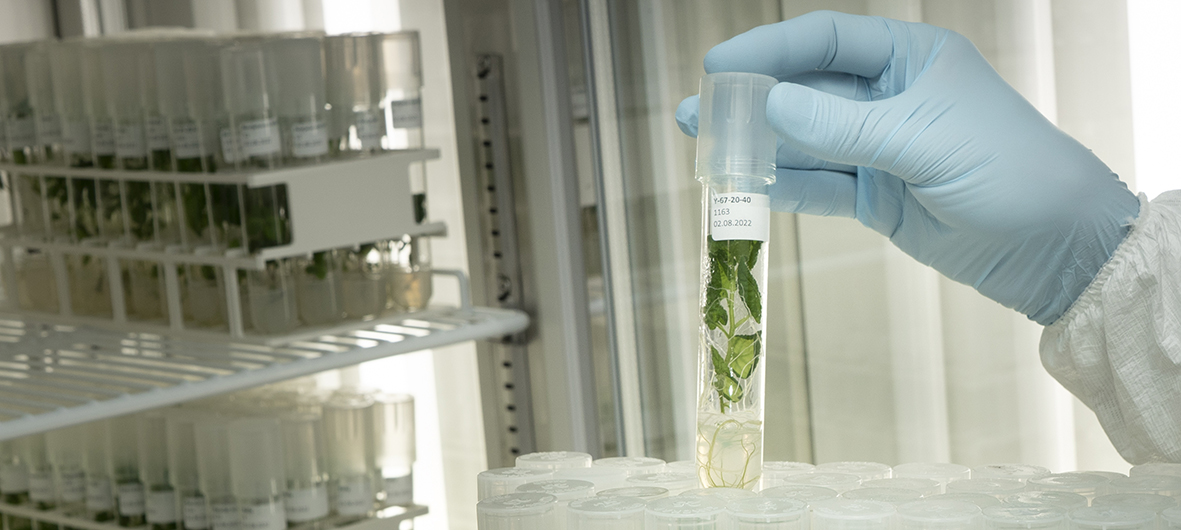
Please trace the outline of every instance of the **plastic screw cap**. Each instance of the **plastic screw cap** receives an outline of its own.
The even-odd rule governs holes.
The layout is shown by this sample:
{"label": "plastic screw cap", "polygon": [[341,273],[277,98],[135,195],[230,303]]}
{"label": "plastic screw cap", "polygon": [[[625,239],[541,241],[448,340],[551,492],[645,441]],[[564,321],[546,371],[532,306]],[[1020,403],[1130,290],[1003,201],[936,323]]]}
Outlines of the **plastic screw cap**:
{"label": "plastic screw cap", "polygon": [[953,480],[971,478],[971,470],[966,466],[948,463],[907,463],[893,467],[893,476],[900,478],[924,478],[931,479],[944,484]]}
{"label": "plastic screw cap", "polygon": [[1027,491],[1006,497],[1003,501],[1005,505],[1030,507],[1037,506],[1054,506],[1068,510],[1089,505],[1086,497],[1075,493],[1055,491]]}
{"label": "plastic screw cap", "polygon": [[726,511],[732,524],[736,526],[740,524],[761,525],[790,522],[798,520],[803,517],[807,508],[807,503],[794,499],[757,497],[733,501],[728,504]]}
{"label": "plastic screw cap", "polygon": [[627,485],[642,486],[656,486],[666,488],[673,492],[678,492],[698,487],[698,479],[696,474],[677,471],[675,472],[663,472],[629,477],[626,481]]}
{"label": "plastic screw cap", "polygon": [[492,497],[477,502],[477,514],[486,515],[499,518],[520,517],[545,514],[553,510],[558,500],[555,496],[541,493],[516,493]]}
{"label": "plastic screw cap", "polygon": [[854,475],[863,481],[889,478],[892,476],[891,467],[885,464],[873,462],[831,462],[818,465],[814,468],[816,473],[840,473]]}
{"label": "plastic screw cap", "polygon": [[899,488],[878,488],[859,488],[848,491],[840,495],[841,498],[853,500],[868,500],[886,502],[896,505],[903,504],[918,500],[922,498],[922,494],[917,491]]}
{"label": "plastic screw cap", "polygon": [[1051,506],[1009,506],[1001,505],[982,509],[985,530],[1028,530],[1057,529],[1062,527],[1066,517],[1067,511],[1063,508]]}
{"label": "plastic screw cap", "polygon": [[1110,481],[1113,480],[1127,478],[1128,475],[1116,472],[1106,471],[1097,471],[1088,470],[1084,471],[1079,471],[1078,473],[1090,474],[1106,478]]}
{"label": "plastic screw cap", "polygon": [[1060,491],[1077,493],[1085,495],[1094,495],[1107,486],[1110,481],[1105,477],[1083,473],[1060,473],[1028,480],[1029,489],[1037,491]]}
{"label": "plastic screw cap", "polygon": [[551,470],[509,467],[487,470],[478,474],[477,479],[480,500],[491,497],[515,492],[520,485],[533,481],[550,479],[553,474]]}
{"label": "plastic screw cap", "polygon": [[578,480],[566,480],[552,479],[523,484],[517,488],[517,493],[542,493],[555,496],[558,501],[567,501],[592,496],[594,492],[594,485],[590,482]]}
{"label": "plastic screw cap", "polygon": [[960,501],[948,500],[921,500],[898,506],[898,513],[902,528],[927,529],[938,528],[957,529],[973,528],[981,517],[981,509],[974,504]]}
{"label": "plastic screw cap", "polygon": [[1162,526],[1169,528],[1181,528],[1181,506],[1171,507],[1160,512],[1160,517],[1162,521]]}
{"label": "plastic screw cap", "polygon": [[839,492],[847,491],[860,485],[861,481],[857,476],[843,473],[808,473],[788,477],[783,480],[784,485],[798,485],[817,486],[829,488]]}
{"label": "plastic screw cap", "polygon": [[1040,466],[1025,464],[992,464],[973,468],[970,475],[974,478],[1002,478],[1019,480],[1024,482],[1032,478],[1037,478],[1051,474],[1050,470],[1044,467]]}
{"label": "plastic screw cap", "polygon": [[762,466],[762,472],[764,476],[773,475],[777,477],[783,477],[813,472],[817,466],[808,463],[784,461],[765,461]]}
{"label": "plastic screw cap", "polygon": [[903,478],[896,477],[892,478],[866,481],[861,484],[862,487],[887,487],[907,489],[911,489],[919,492],[925,496],[936,495],[942,492],[941,483],[935,480],[923,478]]}
{"label": "plastic screw cap", "polygon": [[663,487],[649,486],[631,486],[611,489],[598,492],[596,496],[603,497],[619,496],[632,497],[646,500],[651,500],[661,498],[669,497],[669,490]]}
{"label": "plastic screw cap", "polygon": [[965,493],[953,492],[926,497],[927,499],[936,500],[949,500],[972,503],[976,505],[982,509],[990,507],[997,506],[1002,504],[1001,500],[994,496],[977,493]]}
{"label": "plastic screw cap", "polygon": [[829,488],[815,486],[793,485],[785,485],[761,490],[760,496],[771,498],[790,498],[799,500],[806,503],[836,498],[838,494],[836,491]]}
{"label": "plastic screw cap", "polygon": [[1105,506],[1135,508],[1149,510],[1158,513],[1178,505],[1176,498],[1163,495],[1147,493],[1119,493],[1099,496],[1092,500],[1091,506]]}
{"label": "plastic screw cap", "polygon": [[570,468],[557,470],[553,472],[553,479],[574,480],[583,480],[593,483],[597,489],[609,489],[623,486],[628,477],[628,473],[623,469],[611,467],[592,467],[590,468]]}
{"label": "plastic screw cap", "polygon": [[970,479],[953,481],[947,484],[946,488],[948,492],[973,493],[978,493],[995,496],[1000,500],[1010,495],[1024,491],[1026,485],[1020,480],[999,478],[976,478]]}
{"label": "plastic screw cap", "polygon": [[1111,486],[1119,493],[1152,493],[1177,497],[1181,495],[1181,477],[1166,475],[1153,475],[1139,474],[1133,477],[1122,478],[1110,481]]}
{"label": "plastic screw cap", "polygon": [[1072,529],[1081,530],[1152,530],[1155,526],[1156,513],[1148,510],[1129,508],[1103,507],[1080,507],[1068,512],[1068,517]]}
{"label": "plastic screw cap", "polygon": [[890,528],[893,519],[897,511],[893,505],[886,502],[842,499],[829,499],[810,503],[811,516],[810,525],[811,530],[833,530],[854,527],[864,530],[886,530]]}
{"label": "plastic screw cap", "polygon": [[716,487],[714,488],[705,488],[689,490],[680,494],[680,496],[697,496],[717,498],[727,502],[748,498],[758,497],[754,492],[748,490],[735,488]]}
{"label": "plastic screw cap", "polygon": [[607,497],[593,497],[571,501],[568,507],[568,514],[571,520],[580,519],[613,520],[630,519],[634,518],[641,519],[647,502],[643,499],[623,496],[611,496]]}
{"label": "plastic screw cap", "polygon": [[663,460],[655,458],[645,457],[613,457],[598,459],[593,462],[593,467],[603,467],[618,468],[624,470],[628,476],[643,474],[657,473],[663,471],[666,464]]}
{"label": "plastic screw cap", "polygon": [[561,469],[585,467],[591,467],[592,457],[587,453],[563,451],[539,452],[518,456],[516,460],[516,467],[537,468],[556,470]]}
{"label": "plastic screw cap", "polygon": [[652,529],[675,528],[688,523],[705,523],[716,521],[723,512],[726,506],[725,502],[718,498],[695,496],[677,496],[654,500],[648,503],[646,507],[646,528]]}
{"label": "plastic screw cap", "polygon": [[1133,477],[1144,475],[1168,475],[1181,477],[1181,464],[1175,463],[1148,463],[1134,466],[1130,470],[1129,475]]}

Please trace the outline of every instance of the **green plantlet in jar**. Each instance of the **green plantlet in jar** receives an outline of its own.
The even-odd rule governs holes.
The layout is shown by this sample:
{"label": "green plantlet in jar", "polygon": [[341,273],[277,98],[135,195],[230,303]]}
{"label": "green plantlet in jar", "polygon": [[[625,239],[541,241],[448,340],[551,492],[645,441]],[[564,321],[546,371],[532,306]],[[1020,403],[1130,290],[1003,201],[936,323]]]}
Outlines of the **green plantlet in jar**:
{"label": "green plantlet in jar", "polygon": [[328,257],[328,252],[317,252],[313,254],[313,259],[311,263],[304,268],[307,273],[321,280],[326,279],[329,269]]}
{"label": "green plantlet in jar", "polygon": [[725,413],[731,403],[737,403],[745,394],[744,383],[753,373],[761,358],[762,346],[759,334],[740,334],[743,325],[750,321],[761,325],[762,311],[762,299],[758,284],[752,272],[758,260],[763,242],[742,240],[715,241],[711,236],[708,240],[709,281],[706,288],[703,321],[709,330],[720,333],[724,339],[720,345],[725,351],[719,350],[719,345],[709,346],[714,374],[714,387],[720,399],[721,412]]}

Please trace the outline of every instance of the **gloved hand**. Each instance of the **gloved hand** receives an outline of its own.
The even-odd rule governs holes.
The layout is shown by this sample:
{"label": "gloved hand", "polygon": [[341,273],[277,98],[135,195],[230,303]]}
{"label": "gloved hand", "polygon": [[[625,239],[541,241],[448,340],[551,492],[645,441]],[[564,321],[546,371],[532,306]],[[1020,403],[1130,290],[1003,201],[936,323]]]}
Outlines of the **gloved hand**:
{"label": "gloved hand", "polygon": [[[967,39],[952,31],[923,24],[829,12],[816,12],[783,22],[756,28],[712,48],[703,61],[707,72],[734,71],[767,74],[781,81],[769,94],[767,118],[781,140],[776,181],[771,190],[773,210],[852,217],[889,238],[899,248],[921,262],[1046,326],[1058,319],[1080,295],[1127,234],[1129,223],[1139,214],[1139,201],[1109,168],[1090,151],[1049,122],[998,75]],[[677,110],[677,121],[688,135],[696,135],[697,96],[686,99]]]}

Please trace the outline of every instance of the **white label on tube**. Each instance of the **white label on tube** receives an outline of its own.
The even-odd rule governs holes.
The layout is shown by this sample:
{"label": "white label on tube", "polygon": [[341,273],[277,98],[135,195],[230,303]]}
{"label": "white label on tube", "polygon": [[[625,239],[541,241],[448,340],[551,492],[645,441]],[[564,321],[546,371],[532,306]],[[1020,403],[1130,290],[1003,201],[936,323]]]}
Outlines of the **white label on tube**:
{"label": "white label on tube", "polygon": [[408,505],[413,504],[413,475],[409,474],[402,477],[388,477],[384,479],[384,488],[386,495],[385,503],[388,505]]}
{"label": "white label on tube", "polygon": [[244,156],[263,156],[278,153],[281,148],[278,121],[274,118],[247,121],[240,124],[240,137],[241,149]]}
{"label": "white label on tube", "polygon": [[80,154],[91,155],[91,145],[89,124],[83,121],[70,121],[65,123],[64,137],[63,142],[66,152],[73,154]]}
{"label": "white label on tube", "polygon": [[16,466],[10,466],[0,469],[0,492],[5,494],[25,492],[29,490],[29,477],[27,471],[24,467]]}
{"label": "white label on tube", "polygon": [[727,193],[711,194],[710,217],[710,232],[714,241],[733,240],[742,240],[765,241],[769,240],[769,195],[735,192]]}
{"label": "white label on tube", "polygon": [[143,126],[133,124],[131,125],[119,125],[116,130],[116,153],[120,158],[141,157],[146,156],[146,152]]}
{"label": "white label on tube", "polygon": [[87,480],[86,491],[86,509],[93,511],[106,511],[114,508],[114,504],[111,483],[104,478]]}
{"label": "white label on tube", "polygon": [[144,493],[142,485],[138,483],[127,483],[118,485],[117,490],[118,510],[121,515],[126,516],[138,516],[145,514],[145,504]]}
{"label": "white label on tube", "polygon": [[146,121],[148,146],[150,150],[169,150],[169,138],[167,125],[161,117],[148,117]]}
{"label": "white label on tube", "polygon": [[390,119],[391,127],[405,129],[422,127],[422,112],[421,99],[414,99],[412,100],[404,100],[390,101],[388,104]]}
{"label": "white label on tube", "polygon": [[175,143],[174,150],[176,159],[186,159],[197,158],[201,156],[200,133],[199,129],[195,123],[179,123],[173,125],[172,132],[172,137]]}
{"label": "white label on tube", "polygon": [[38,140],[40,144],[45,145],[57,144],[62,142],[62,129],[59,116],[52,114],[43,114],[38,116],[37,129]]}
{"label": "white label on tube", "polygon": [[341,479],[337,486],[336,505],[336,512],[341,515],[364,515],[374,508],[374,495],[372,489],[372,483],[369,477],[357,477],[350,479]]}
{"label": "white label on tube", "polygon": [[86,491],[86,485],[84,473],[80,470],[72,470],[70,471],[64,471],[59,473],[59,481],[61,498],[63,502],[67,503],[84,502]]}
{"label": "white label on tube", "polygon": [[5,122],[8,138],[8,143],[9,149],[23,148],[33,146],[36,140],[34,120],[30,117],[9,120]]}
{"label": "white label on tube", "polygon": [[241,507],[240,515],[240,526],[242,530],[284,530],[286,526],[286,517],[283,500],[272,503]]}
{"label": "white label on tube", "polygon": [[110,155],[116,153],[116,146],[114,130],[110,123],[103,122],[94,124],[92,135],[93,150],[96,155]]}
{"label": "white label on tube", "polygon": [[146,514],[148,522],[154,524],[165,524],[177,521],[176,504],[176,497],[174,491],[162,491],[160,492],[152,492],[147,496]]}
{"label": "white label on tube", "polygon": [[49,503],[54,500],[54,490],[52,476],[48,473],[34,473],[29,475],[29,485],[30,497],[33,501]]}
{"label": "white label on tube", "polygon": [[327,125],[322,121],[293,124],[291,128],[292,140],[292,154],[298,158],[303,158],[321,156],[328,153]]}
{"label": "white label on tube", "polygon": [[210,507],[210,513],[212,517],[213,530],[239,530],[239,516],[237,506],[234,502],[222,502],[218,503],[212,503]]}
{"label": "white label on tube", "polygon": [[220,130],[220,140],[223,157],[227,163],[233,163],[237,161],[237,147],[233,133],[229,128]]}
{"label": "white label on tube", "polygon": [[355,119],[356,135],[361,144],[362,149],[379,148],[381,139],[385,132],[385,126],[384,117],[381,113],[372,111],[360,111],[354,113]]}
{"label": "white label on tube", "polygon": [[292,522],[303,522],[315,520],[328,515],[329,506],[327,490],[323,484],[312,488],[299,489],[287,491],[285,495],[286,519]]}
{"label": "white label on tube", "polygon": [[185,530],[202,530],[208,528],[209,522],[205,498],[201,496],[188,496],[183,499],[183,525]]}

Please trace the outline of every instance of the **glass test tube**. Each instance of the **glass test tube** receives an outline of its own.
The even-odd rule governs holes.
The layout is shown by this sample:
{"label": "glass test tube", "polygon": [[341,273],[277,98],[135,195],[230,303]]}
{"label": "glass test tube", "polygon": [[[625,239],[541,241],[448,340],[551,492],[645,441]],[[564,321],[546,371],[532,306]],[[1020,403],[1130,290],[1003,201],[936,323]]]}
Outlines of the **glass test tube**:
{"label": "glass test tube", "polygon": [[349,318],[363,319],[376,317],[386,309],[388,296],[389,262],[383,250],[383,243],[361,245],[340,251],[342,300],[344,310]]}
{"label": "glass test tube", "polygon": [[87,518],[93,521],[102,522],[116,520],[116,510],[113,483],[109,470],[110,453],[107,432],[110,423],[104,419],[86,424],[85,452],[83,456],[86,481],[85,501]]}
{"label": "glass test tube", "polygon": [[110,453],[109,473],[114,480],[119,522],[120,526],[130,527],[143,525],[146,521],[146,505],[144,485],[141,481],[139,454],[138,418],[132,414],[108,420],[108,445]]}
{"label": "glass test tube", "polygon": [[31,44],[0,45],[0,104],[0,123],[7,138],[7,147],[8,155],[14,163],[22,165],[36,163],[36,118],[29,91],[26,64],[27,53],[35,46]]}
{"label": "glass test tube", "polygon": [[94,165],[90,126],[87,116],[87,107],[81,59],[81,43],[77,40],[48,44],[48,52],[55,111],[59,118],[64,153],[69,167],[90,167]]}
{"label": "glass test tube", "polygon": [[46,434],[34,434],[25,438],[26,441],[20,449],[28,468],[29,485],[29,497],[34,507],[40,510],[50,510],[56,506],[55,490],[51,463],[49,462]]}
{"label": "glass test tube", "polygon": [[217,39],[185,39],[160,43],[155,46],[156,74],[161,113],[170,138],[175,170],[181,172],[215,172],[225,161],[220,154],[218,133],[226,125],[219,51],[228,42]]}
{"label": "glass test tube", "polygon": [[74,426],[49,431],[46,435],[47,452],[52,466],[56,492],[57,508],[76,515],[84,512],[86,487],[84,468],[85,437],[86,433],[83,426]]}
{"label": "glass test tube", "polygon": [[327,75],[327,100],[331,108],[329,117],[330,149],[336,153],[360,153],[380,151],[386,135],[385,116],[382,107],[382,67],[375,37],[367,34],[348,34],[325,37],[324,45]]}
{"label": "glass test tube", "polygon": [[[106,258],[97,255],[87,254],[69,254],[66,260],[70,289],[72,309],[75,315],[101,318],[111,318],[112,314],[111,297]],[[100,241],[91,240],[80,243],[83,248],[97,248],[102,245]]]}
{"label": "glass test tube", "polygon": [[52,263],[48,255],[37,248],[14,249],[14,257],[17,279],[17,294],[19,307],[27,311],[35,311],[51,313],[57,313],[59,309],[56,280]]}
{"label": "glass test tube", "polygon": [[701,272],[701,308],[696,457],[701,487],[736,487],[752,489],[760,482],[763,450],[764,331],[767,255],[765,247],[769,236],[769,205],[768,186],[774,182],[775,136],[766,121],[765,109],[767,95],[776,82],[772,77],[753,74],[723,73],[706,75],[701,81],[701,104],[696,175],[703,187],[702,200],[703,212]]}
{"label": "glass test tube", "polygon": [[556,512],[557,498],[552,495],[541,493],[515,493],[488,498],[479,501],[476,507],[478,529],[483,530],[551,530],[559,527]]}
{"label": "glass test tube", "polygon": [[294,259],[283,258],[277,260],[267,261],[263,269],[248,271],[248,294],[251,320],[254,330],[262,334],[279,334],[293,331],[299,324],[297,310]]}
{"label": "glass test tube", "polygon": [[103,94],[106,98],[105,108],[113,126],[117,164],[120,169],[131,171],[150,169],[149,156],[145,126],[145,114],[146,84],[149,79],[155,83],[150,47],[144,42],[115,40],[102,43],[97,49],[102,71],[101,76],[104,83]]}
{"label": "glass test tube", "polygon": [[[29,472],[27,459],[23,446],[32,441],[32,437],[27,437],[10,440],[0,441],[0,496],[3,503],[11,505],[23,505],[29,503]],[[31,519],[11,515],[4,515],[6,525],[9,530],[31,530]]]}
{"label": "glass test tube", "polygon": [[231,475],[229,431],[229,422],[226,418],[215,415],[200,418],[195,427],[196,455],[201,496],[206,500],[210,526],[214,530],[236,530],[240,528],[237,506],[234,496]]}
{"label": "glass test tube", "polygon": [[268,67],[273,69],[276,83],[272,96],[283,141],[283,157],[286,162],[294,164],[321,162],[329,153],[325,90],[324,62],[321,35],[308,33],[288,35],[278,38],[268,38],[261,41]]}
{"label": "glass test tube", "polygon": [[89,131],[90,144],[95,167],[103,169],[116,169],[118,165],[114,123],[111,119],[112,113],[108,107],[109,101],[106,95],[106,83],[104,77],[101,47],[109,43],[97,40],[77,40],[78,57],[81,73],[83,105]]}
{"label": "glass test tube", "polygon": [[[830,462],[815,466],[815,472],[829,472],[850,474],[858,476],[862,481],[891,478],[892,474],[890,466],[884,464],[873,462]],[[764,464],[764,471],[768,467]]]}
{"label": "glass test tube", "polygon": [[287,522],[293,525],[311,523],[323,520],[329,513],[328,475],[325,463],[325,448],[322,433],[320,415],[308,413],[288,413],[281,418],[286,484],[284,501]]}
{"label": "glass test tube", "polygon": [[181,509],[180,523],[184,530],[207,530],[210,524],[205,497],[201,494],[198,469],[196,436],[199,416],[194,412],[174,409],[169,412],[166,419],[169,481],[179,498]]}
{"label": "glass test tube", "polygon": [[240,526],[245,530],[282,530],[286,528],[286,513],[284,499],[286,491],[286,478],[281,425],[278,419],[267,417],[234,419],[229,426],[229,455],[233,494],[238,506]]}
{"label": "glass test tube", "polygon": [[146,519],[152,530],[175,530],[179,527],[178,506],[179,499],[170,479],[169,460],[167,441],[168,437],[167,420],[164,412],[156,411],[140,415],[138,423],[139,463],[139,470],[146,497]]}
{"label": "glass test tube", "polygon": [[511,467],[486,470],[477,475],[478,492],[478,501],[488,498],[515,492],[517,487],[529,482],[552,479],[553,472],[549,470]]}
{"label": "glass test tube", "polygon": [[645,528],[649,530],[679,530],[683,529],[706,530],[712,530],[725,528],[725,511],[726,503],[716,498],[675,496],[656,500],[648,502],[645,508]]}
{"label": "glass test tube", "polygon": [[391,394],[376,394],[373,399],[371,423],[373,431],[373,467],[376,481],[375,488],[381,501],[386,505],[400,505],[405,506],[413,504],[413,468],[416,458],[414,400],[412,396]]}
{"label": "glass test tube", "polygon": [[[212,265],[189,265],[184,276],[184,291],[182,295],[182,307],[186,327],[224,328],[226,324],[226,302],[222,269]],[[203,246],[193,250],[196,256],[211,256],[216,254],[216,250],[211,246]],[[248,315],[243,316],[248,319]]]}
{"label": "glass test tube", "polygon": [[34,154],[34,160],[41,164],[60,165],[65,163],[63,151],[61,121],[56,109],[55,92],[56,88],[53,82],[50,61],[50,49],[53,43],[49,42],[39,42],[31,45],[26,53],[25,64],[27,77],[28,95],[35,119],[36,148]]}
{"label": "glass test tube", "polygon": [[637,498],[623,497],[592,497],[573,501],[567,507],[566,529],[571,530],[643,530],[646,501]]}
{"label": "glass test tube", "polygon": [[297,295],[300,319],[307,325],[324,325],[336,323],[344,318],[344,310],[342,298],[341,271],[336,250],[315,252],[309,256],[297,258],[295,264]]}
{"label": "glass test tube", "polygon": [[[368,455],[371,440],[370,409],[374,401],[366,395],[349,392],[336,392],[323,405],[323,422],[326,441],[331,497],[333,501],[333,514],[349,517],[364,517],[373,511],[375,498],[373,467]],[[495,494],[510,493],[515,490],[498,490]]]}

